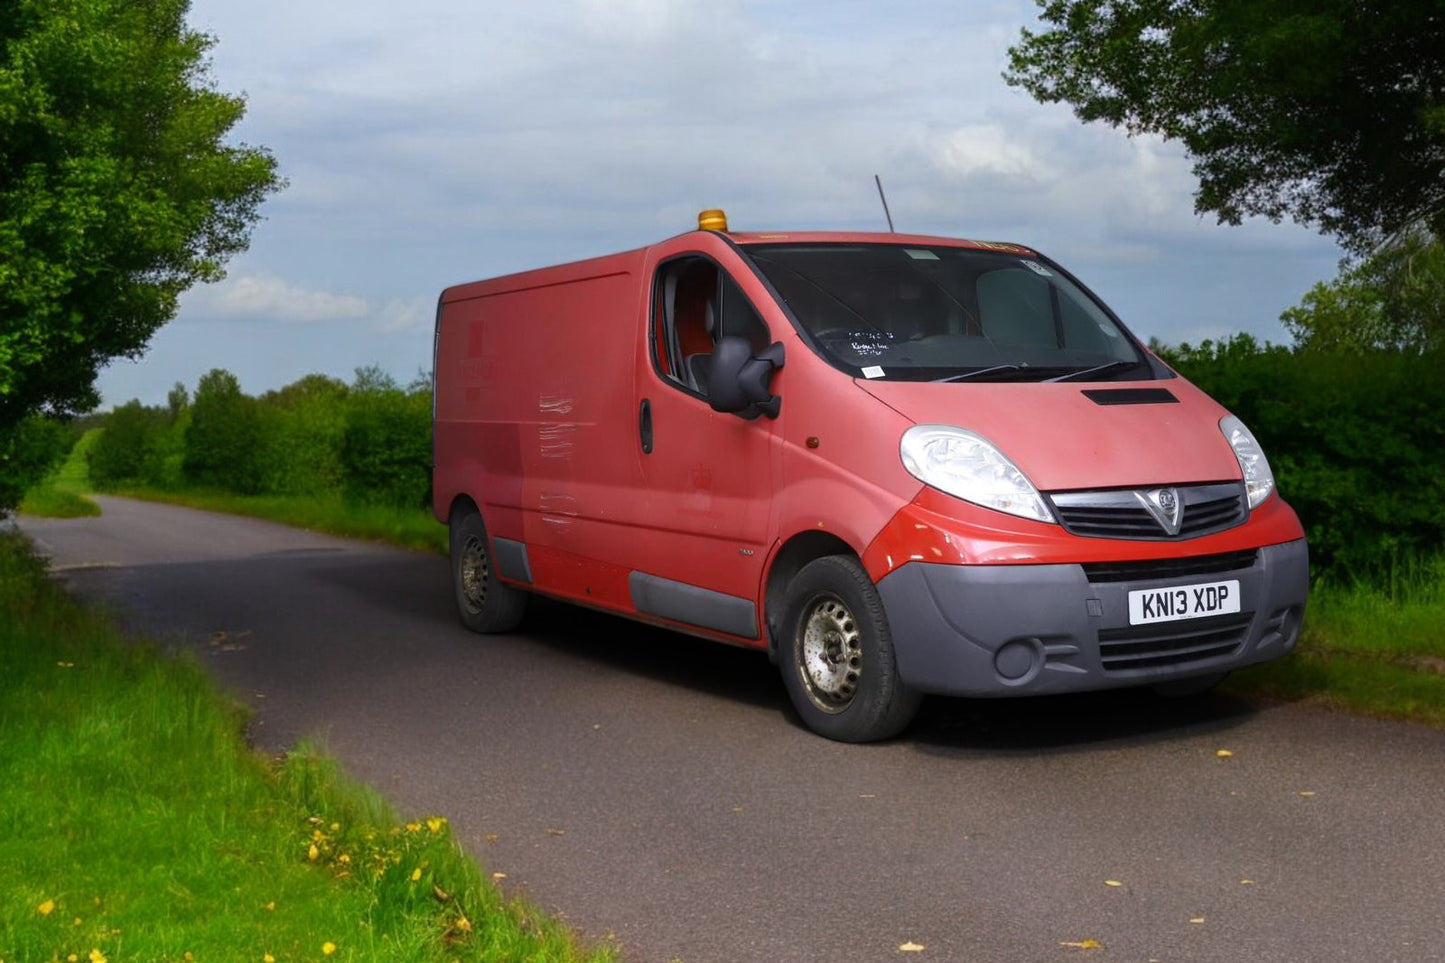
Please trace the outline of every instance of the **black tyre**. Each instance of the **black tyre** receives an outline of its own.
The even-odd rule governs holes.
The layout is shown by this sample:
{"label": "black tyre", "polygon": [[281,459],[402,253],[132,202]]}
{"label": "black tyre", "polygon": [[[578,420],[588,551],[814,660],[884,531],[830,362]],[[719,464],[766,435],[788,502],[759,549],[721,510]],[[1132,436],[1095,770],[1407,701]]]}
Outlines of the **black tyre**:
{"label": "black tyre", "polygon": [[856,743],[882,740],[898,734],[914,719],[922,697],[904,684],[898,676],[894,649],[879,593],[857,560],[847,556],[826,556],[802,567],[787,588],[780,655],[784,684],[798,713],[810,729],[833,740]]}
{"label": "black tyre", "polygon": [[528,600],[528,594],[499,581],[492,558],[490,543],[480,515],[475,513],[453,515],[449,527],[449,547],[455,595],[460,619],[467,628],[479,633],[496,633],[509,631],[520,623]]}

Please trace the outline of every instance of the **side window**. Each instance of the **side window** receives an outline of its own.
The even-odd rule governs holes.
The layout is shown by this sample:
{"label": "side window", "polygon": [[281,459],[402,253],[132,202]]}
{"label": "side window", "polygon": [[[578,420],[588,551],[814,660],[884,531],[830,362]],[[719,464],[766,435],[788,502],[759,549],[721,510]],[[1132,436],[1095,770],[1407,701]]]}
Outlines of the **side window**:
{"label": "side window", "polygon": [[654,288],[652,344],[657,369],[669,380],[695,393],[706,394],[709,362],[716,340],[725,334],[746,338],[756,354],[767,347],[770,339],[766,325],[733,279],[711,261],[703,257],[689,256],[674,259],[663,264],[659,269]]}

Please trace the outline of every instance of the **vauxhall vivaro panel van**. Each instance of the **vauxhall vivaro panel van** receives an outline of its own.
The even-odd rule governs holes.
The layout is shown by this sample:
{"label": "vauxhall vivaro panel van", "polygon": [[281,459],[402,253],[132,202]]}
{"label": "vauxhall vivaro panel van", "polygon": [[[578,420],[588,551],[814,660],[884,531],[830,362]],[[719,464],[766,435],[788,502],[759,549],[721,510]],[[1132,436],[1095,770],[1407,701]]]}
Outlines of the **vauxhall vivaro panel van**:
{"label": "vauxhall vivaro panel van", "polygon": [[448,288],[440,298],[435,336],[435,514],[450,527],[453,580],[462,622],[480,632],[514,628],[533,592],[770,653],[803,722],[821,734],[850,742],[887,738],[907,726],[923,693],[998,697],[1141,685],[1179,692],[1207,687],[1232,669],[1286,655],[1297,641],[1308,590],[1307,548],[1298,518],[1277,493],[1266,457],[1246,426],[1150,353],[1112,312],[1058,264],[1023,245],[887,233],[730,233],[721,212],[704,212],[697,230],[637,250]]}

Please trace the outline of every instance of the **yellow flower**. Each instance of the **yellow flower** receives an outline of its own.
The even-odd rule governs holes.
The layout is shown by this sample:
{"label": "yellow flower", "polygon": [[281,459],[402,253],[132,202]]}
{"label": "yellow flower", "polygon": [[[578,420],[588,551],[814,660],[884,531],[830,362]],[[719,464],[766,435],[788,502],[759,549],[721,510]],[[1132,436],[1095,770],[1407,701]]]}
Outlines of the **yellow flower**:
{"label": "yellow flower", "polygon": [[276,963],[274,956],[266,952],[263,957],[263,963]]}
{"label": "yellow flower", "polygon": [[322,951],[324,955],[330,955],[335,952],[337,948],[335,944],[329,941],[328,941],[324,943],[323,942]]}
{"label": "yellow flower", "polygon": [[338,861],[344,865],[349,865],[351,861],[350,854],[343,853],[338,857]]}
{"label": "yellow flower", "polygon": [[442,817],[431,817],[426,820],[427,826],[432,833],[440,833],[442,829],[446,826],[446,819]]}
{"label": "yellow flower", "polygon": [[312,844],[309,848],[308,853],[308,860],[315,861],[319,856],[319,851],[316,845]]}
{"label": "yellow flower", "polygon": [[456,926],[459,931],[466,933],[471,933],[473,929],[471,922],[463,915],[458,920]]}
{"label": "yellow flower", "polygon": [[38,913],[43,916],[48,916],[55,908],[55,904],[53,900],[48,899],[38,905],[37,910]]}
{"label": "yellow flower", "polygon": [[422,871],[420,867],[417,867],[411,875],[411,880],[415,882],[420,880],[422,875]]}
{"label": "yellow flower", "polygon": [[90,952],[88,957],[89,963],[107,963],[107,959],[100,949],[94,947]]}

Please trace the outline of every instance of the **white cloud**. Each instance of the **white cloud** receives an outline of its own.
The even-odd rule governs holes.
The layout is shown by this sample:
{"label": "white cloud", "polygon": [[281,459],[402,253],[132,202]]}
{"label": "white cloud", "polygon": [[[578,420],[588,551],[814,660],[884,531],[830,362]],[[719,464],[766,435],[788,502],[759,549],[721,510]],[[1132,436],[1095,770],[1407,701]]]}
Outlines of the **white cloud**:
{"label": "white cloud", "polygon": [[434,323],[436,302],[435,298],[416,298],[412,299],[393,299],[385,303],[376,314],[375,319],[376,328],[381,331],[390,333],[431,329]]}
{"label": "white cloud", "polygon": [[981,175],[992,175],[1028,181],[1039,181],[1055,176],[1055,167],[1043,160],[1035,150],[997,123],[964,124],[949,130],[931,132],[922,147],[945,176],[966,178]]}
{"label": "white cloud", "polygon": [[273,275],[261,274],[233,275],[218,283],[194,289],[185,296],[183,310],[185,316],[221,320],[307,322],[318,322],[357,319],[368,315],[368,302],[362,297],[301,288]]}

